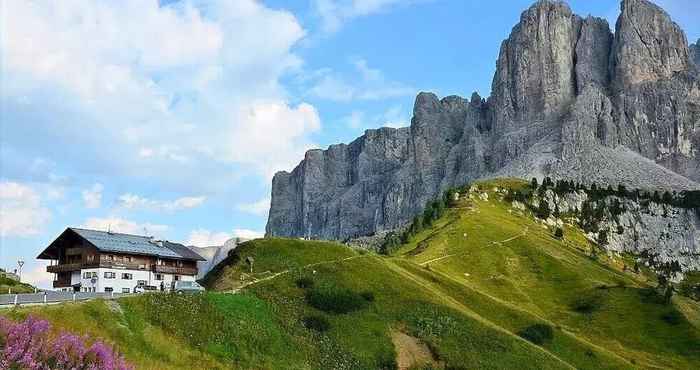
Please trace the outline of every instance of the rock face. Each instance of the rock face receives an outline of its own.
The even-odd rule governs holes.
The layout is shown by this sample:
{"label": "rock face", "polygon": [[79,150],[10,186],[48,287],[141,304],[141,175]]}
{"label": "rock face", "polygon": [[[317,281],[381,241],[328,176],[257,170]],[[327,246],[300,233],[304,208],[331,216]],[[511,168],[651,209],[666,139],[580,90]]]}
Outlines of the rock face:
{"label": "rock face", "polygon": [[624,0],[622,4],[622,13],[617,22],[611,62],[611,66],[615,76],[615,88],[624,89],[629,86],[648,81],[656,81],[672,77],[675,73],[685,71],[689,68],[689,56],[688,43],[684,33],[661,8],[645,0]]}
{"label": "rock face", "polygon": [[696,67],[700,68],[700,38],[696,43],[690,46],[691,56],[696,66]]}
{"label": "rock face", "polygon": [[[646,250],[658,254],[663,262],[678,261],[684,271],[700,271],[700,214],[696,210],[680,208],[653,202],[645,202],[613,196],[609,196],[595,202],[606,202],[607,206],[604,215],[598,222],[599,230],[606,233],[608,242],[606,249],[610,251],[640,254]],[[580,215],[583,205],[588,199],[587,193],[583,191],[572,192],[558,195],[548,189],[543,198],[553,210],[555,206],[562,212]],[[623,211],[615,217],[609,212],[612,202],[618,202],[619,206]],[[594,240],[598,239],[598,234],[592,233],[588,237]],[[539,201],[533,202],[534,206],[539,205]],[[595,203],[591,207],[596,208]]]}
{"label": "rock face", "polygon": [[422,209],[423,205],[446,189],[484,177],[513,176],[528,178],[548,176],[582,182],[646,188],[700,189],[700,163],[697,156],[700,143],[700,76],[691,58],[697,55],[697,47],[689,48],[684,34],[662,9],[645,0],[623,0],[614,36],[605,20],[592,17],[580,18],[561,1],[540,0],[522,14],[521,19],[501,46],[490,98],[483,99],[475,93],[469,100],[452,96],[439,99],[432,93],[420,93],[416,99],[410,128],[369,130],[350,144],[333,145],[326,150],[311,150],[292,172],[280,172],[273,178],[271,207],[266,231],[268,235],[343,240],[373,234],[402,226]]}
{"label": "rock face", "polygon": [[198,261],[197,263],[198,271],[197,280],[205,277],[207,273],[228,257],[229,252],[237,247],[241,243],[247,240],[247,239],[236,237],[228,240],[221,246],[216,246],[202,247],[190,246],[191,249],[195,250],[198,254],[206,259],[205,261]]}

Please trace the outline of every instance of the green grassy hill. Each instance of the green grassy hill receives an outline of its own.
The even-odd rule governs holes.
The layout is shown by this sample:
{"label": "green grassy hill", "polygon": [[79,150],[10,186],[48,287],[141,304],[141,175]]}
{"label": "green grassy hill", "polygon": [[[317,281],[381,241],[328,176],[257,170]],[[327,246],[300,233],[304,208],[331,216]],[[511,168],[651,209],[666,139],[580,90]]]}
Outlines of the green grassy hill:
{"label": "green grassy hill", "polygon": [[464,196],[437,221],[408,240],[389,256],[361,253],[336,243],[279,239],[254,240],[243,244],[217,269],[208,275],[204,282],[213,292],[197,296],[145,295],[113,303],[97,301],[87,303],[22,309],[5,313],[17,318],[33,313],[51,319],[57,326],[105,338],[115,344],[140,368],[153,369],[203,368],[286,369],[391,369],[395,368],[494,369],[549,369],[700,368],[700,304],[678,295],[667,305],[657,296],[648,272],[637,274],[624,267],[628,257],[601,254],[591,258],[592,246],[575,225],[564,225],[564,238],[554,238],[554,230],[503,200],[503,189],[527,186],[523,181],[503,180],[479,184],[480,191]]}
{"label": "green grassy hill", "polygon": [[20,293],[31,293],[35,291],[35,288],[29,284],[23,283],[13,279],[6,277],[0,270],[0,294],[4,294],[13,293],[11,294]]}

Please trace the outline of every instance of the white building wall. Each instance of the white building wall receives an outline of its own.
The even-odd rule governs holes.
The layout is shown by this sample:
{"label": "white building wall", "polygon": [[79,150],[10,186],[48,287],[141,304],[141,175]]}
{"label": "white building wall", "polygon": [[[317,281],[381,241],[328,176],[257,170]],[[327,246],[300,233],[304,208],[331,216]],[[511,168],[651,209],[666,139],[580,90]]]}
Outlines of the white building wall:
{"label": "white building wall", "polygon": [[[162,281],[165,290],[170,290],[176,275],[170,274],[155,273],[148,270],[140,270],[105,268],[93,268],[91,269],[84,269],[79,272],[74,272],[72,276],[72,284],[81,283],[81,291],[107,292],[111,288],[114,293],[132,293],[135,287],[141,282],[156,287],[160,290]],[[195,281],[196,277],[193,275],[177,275],[181,281]],[[131,274],[131,279],[126,279],[124,274]],[[113,278],[105,277],[107,276],[114,276]]]}

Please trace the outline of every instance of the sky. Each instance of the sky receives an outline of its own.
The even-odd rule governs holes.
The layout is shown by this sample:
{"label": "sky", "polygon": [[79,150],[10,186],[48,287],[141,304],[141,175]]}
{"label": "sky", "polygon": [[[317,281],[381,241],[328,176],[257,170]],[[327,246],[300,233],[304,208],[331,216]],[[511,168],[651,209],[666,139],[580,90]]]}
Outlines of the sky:
{"label": "sky", "polygon": [[[24,259],[23,280],[49,288],[52,275],[45,273],[45,263],[34,258],[68,226],[147,235],[196,246],[219,245],[232,236],[255,237],[263,235],[270,199],[270,182],[275,171],[294,169],[306,150],[351,141],[369,128],[408,126],[414,98],[419,91],[431,91],[439,95],[488,96],[500,44],[532,1],[430,0],[143,0],[104,1],[92,0],[40,1],[0,0],[0,267],[13,271],[19,259]],[[695,0],[657,0],[687,32],[689,41],[700,39],[700,3]],[[573,0],[568,2],[576,14],[603,16],[613,25],[620,8],[617,0]]]}

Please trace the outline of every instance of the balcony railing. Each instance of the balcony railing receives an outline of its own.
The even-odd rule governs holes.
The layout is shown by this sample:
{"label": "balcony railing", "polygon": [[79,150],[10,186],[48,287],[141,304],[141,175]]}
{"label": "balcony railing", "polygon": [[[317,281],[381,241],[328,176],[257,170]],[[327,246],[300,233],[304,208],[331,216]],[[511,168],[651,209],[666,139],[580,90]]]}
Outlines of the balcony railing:
{"label": "balcony railing", "polygon": [[[148,270],[149,266],[142,264],[128,263],[113,261],[102,261],[98,262],[82,263],[83,262],[47,266],[47,272],[52,273],[60,273],[76,271],[88,268],[109,268],[118,269],[141,270]],[[159,273],[183,275],[197,275],[197,269],[193,267],[183,267],[160,265],[153,265],[149,267],[154,272]]]}
{"label": "balcony railing", "polygon": [[64,288],[72,286],[70,281],[54,280],[53,283],[53,288]]}
{"label": "balcony railing", "polygon": [[172,266],[158,265],[153,266],[153,271],[157,273],[175,274],[182,275],[197,275],[197,269],[192,267],[180,267]]}
{"label": "balcony railing", "polygon": [[85,263],[84,265],[81,261],[76,263],[63,264],[47,266],[47,272],[52,273],[56,273],[76,271],[80,270],[85,267]]}

